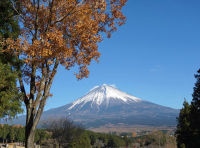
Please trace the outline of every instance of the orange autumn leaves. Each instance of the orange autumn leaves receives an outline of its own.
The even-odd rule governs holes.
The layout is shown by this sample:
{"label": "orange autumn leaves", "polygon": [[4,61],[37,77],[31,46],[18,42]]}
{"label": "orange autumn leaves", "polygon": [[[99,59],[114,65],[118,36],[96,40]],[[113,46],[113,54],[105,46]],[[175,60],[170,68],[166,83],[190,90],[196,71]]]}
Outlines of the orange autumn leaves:
{"label": "orange autumn leaves", "polygon": [[37,66],[37,69],[41,69],[44,65],[48,65],[49,71],[52,71],[51,67],[57,61],[68,69],[77,65],[79,66],[79,71],[76,75],[78,79],[88,76],[89,72],[87,67],[93,59],[97,61],[100,56],[98,49],[98,43],[102,41],[102,32],[106,33],[109,37],[112,32],[117,30],[117,27],[125,23],[126,19],[121,10],[127,0],[19,0],[21,8],[21,12],[19,12],[19,16],[21,25],[21,34],[17,40],[7,39],[3,44],[8,46],[5,52],[14,54],[21,57],[26,64],[26,70],[30,69],[33,64]]}

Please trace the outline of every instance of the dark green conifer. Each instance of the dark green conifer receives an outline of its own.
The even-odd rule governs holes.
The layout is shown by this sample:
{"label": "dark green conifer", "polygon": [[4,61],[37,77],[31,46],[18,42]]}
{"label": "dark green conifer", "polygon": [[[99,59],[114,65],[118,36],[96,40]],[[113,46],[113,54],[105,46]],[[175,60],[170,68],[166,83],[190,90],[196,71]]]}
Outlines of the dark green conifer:
{"label": "dark green conifer", "polygon": [[21,127],[20,126],[17,130],[17,134],[16,139],[18,142],[24,142],[25,140],[25,129]]}
{"label": "dark green conifer", "polygon": [[179,117],[177,119],[178,122],[177,127],[176,133],[177,139],[177,147],[180,148],[190,148],[191,134],[190,123],[191,125],[190,118],[190,113],[191,107],[187,101],[185,100],[183,104],[183,108],[180,110]]}
{"label": "dark green conifer", "polygon": [[12,3],[11,4],[10,0],[1,0],[0,3],[0,37],[6,38],[11,37],[15,38],[18,37],[20,29],[19,28],[18,22],[17,19],[17,15],[15,10],[13,10]]}
{"label": "dark green conifer", "polygon": [[[16,57],[14,57],[10,55],[9,56],[1,51],[7,47],[1,47],[0,45],[0,118],[4,117],[11,118],[15,117],[15,115],[22,112],[21,105],[21,103],[19,91],[16,84],[17,74],[16,67],[20,67],[20,65]],[[19,34],[19,26],[17,20],[17,16],[15,11],[12,7],[12,3],[8,0],[1,0],[0,3],[0,41],[7,38],[16,38]]]}
{"label": "dark green conifer", "polygon": [[193,99],[191,105],[191,121],[192,137],[192,143],[193,148],[199,148],[200,146],[200,68],[195,76],[196,80],[196,81],[193,94]]}
{"label": "dark green conifer", "polygon": [[5,117],[10,118],[15,117],[16,114],[22,112],[21,105],[20,96],[19,91],[16,85],[16,73],[12,72],[9,65],[8,64],[4,64],[0,62],[0,117]]}

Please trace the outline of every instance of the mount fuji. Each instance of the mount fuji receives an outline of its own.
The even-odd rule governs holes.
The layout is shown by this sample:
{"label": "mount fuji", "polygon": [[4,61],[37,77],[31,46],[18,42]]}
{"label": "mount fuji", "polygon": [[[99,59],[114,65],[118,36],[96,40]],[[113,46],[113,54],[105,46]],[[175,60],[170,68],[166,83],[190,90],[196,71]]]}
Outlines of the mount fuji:
{"label": "mount fuji", "polygon": [[104,85],[96,87],[89,91],[86,95],[71,103],[63,106],[45,111],[42,116],[41,120],[45,120],[55,118],[68,118],[72,120],[76,123],[80,123],[87,128],[95,128],[107,125],[117,125],[124,124],[122,125],[132,126],[136,125],[143,126],[175,126],[176,124],[176,117],[178,116],[179,110],[167,107],[152,103],[130,95],[124,92],[119,90],[115,87],[104,84]]}

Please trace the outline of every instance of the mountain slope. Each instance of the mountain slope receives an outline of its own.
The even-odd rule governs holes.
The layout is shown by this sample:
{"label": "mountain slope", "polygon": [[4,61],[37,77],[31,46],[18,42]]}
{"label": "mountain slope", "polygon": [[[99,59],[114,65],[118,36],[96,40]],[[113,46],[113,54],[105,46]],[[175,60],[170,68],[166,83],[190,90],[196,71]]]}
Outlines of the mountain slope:
{"label": "mountain slope", "polygon": [[178,115],[178,110],[163,106],[152,103],[130,95],[119,90],[111,86],[105,84],[94,88],[88,93],[84,96],[73,102],[69,104],[53,109],[47,111],[43,113],[42,119],[55,118],[61,118],[66,117],[71,119],[76,122],[83,124],[87,128],[103,126],[109,124],[117,125],[118,124],[130,125],[132,126],[136,125],[155,126],[176,126],[176,118]]}
{"label": "mountain slope", "polygon": [[67,109],[68,111],[81,110],[82,110],[82,108],[88,104],[90,105],[90,109],[92,109],[99,112],[100,108],[103,108],[104,110],[112,106],[119,104],[126,104],[135,103],[141,101],[141,99],[134,97],[123,92],[111,86],[105,84],[100,87],[96,87],[91,90],[88,94],[81,98],[73,102],[71,106]]}

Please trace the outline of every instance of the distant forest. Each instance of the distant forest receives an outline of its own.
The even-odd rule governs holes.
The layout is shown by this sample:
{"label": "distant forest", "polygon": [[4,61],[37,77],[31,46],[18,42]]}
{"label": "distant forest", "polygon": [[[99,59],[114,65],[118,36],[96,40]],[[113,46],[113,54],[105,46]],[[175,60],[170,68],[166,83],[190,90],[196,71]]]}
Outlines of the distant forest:
{"label": "distant forest", "polygon": [[[142,136],[136,137],[134,135],[130,135],[130,133],[122,133],[118,135],[114,135],[117,133],[108,134],[102,133],[96,133],[83,129],[81,126],[73,124],[74,123],[66,119],[54,122],[50,125],[46,125],[46,129],[37,129],[35,136],[35,143],[45,148],[48,147],[57,147],[66,148],[64,147],[73,148],[86,148],[90,147],[94,148],[115,147],[124,147],[128,146],[145,147],[156,146],[160,147],[164,147],[170,144],[174,148],[176,147],[176,141],[175,137],[166,133],[166,131],[159,131],[147,134]],[[24,146],[25,138],[25,130],[23,126],[18,125],[10,126],[5,124],[0,126],[0,142],[5,143],[11,143],[16,142]]]}

